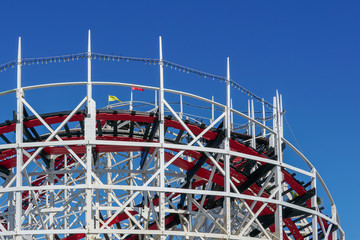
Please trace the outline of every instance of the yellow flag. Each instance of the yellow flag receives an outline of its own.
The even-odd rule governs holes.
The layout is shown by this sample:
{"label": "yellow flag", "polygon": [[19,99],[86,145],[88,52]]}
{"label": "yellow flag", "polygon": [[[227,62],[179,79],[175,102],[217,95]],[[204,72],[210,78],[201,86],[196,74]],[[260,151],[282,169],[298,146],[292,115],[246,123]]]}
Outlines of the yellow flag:
{"label": "yellow flag", "polygon": [[108,99],[109,103],[111,101],[117,101],[122,102],[115,96],[108,95]]}

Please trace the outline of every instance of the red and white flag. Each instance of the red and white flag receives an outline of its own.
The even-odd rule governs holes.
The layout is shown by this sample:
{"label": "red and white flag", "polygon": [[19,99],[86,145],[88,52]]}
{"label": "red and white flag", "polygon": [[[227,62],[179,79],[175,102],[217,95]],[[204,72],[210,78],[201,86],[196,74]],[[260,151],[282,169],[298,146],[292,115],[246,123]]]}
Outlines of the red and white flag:
{"label": "red and white flag", "polygon": [[131,87],[131,90],[135,90],[144,91],[144,89],[137,87]]}

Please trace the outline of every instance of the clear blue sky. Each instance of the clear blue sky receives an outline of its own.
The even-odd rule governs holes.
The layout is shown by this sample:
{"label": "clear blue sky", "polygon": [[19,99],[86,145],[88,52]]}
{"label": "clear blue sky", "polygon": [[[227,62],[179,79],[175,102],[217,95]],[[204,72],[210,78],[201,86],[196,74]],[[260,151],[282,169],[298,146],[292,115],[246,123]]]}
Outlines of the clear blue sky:
{"label": "clear blue sky", "polygon": [[[316,167],[329,187],[337,205],[343,227],[349,239],[356,239],[358,223],[354,217],[360,213],[356,206],[360,196],[357,186],[360,161],[358,154],[359,119],[360,37],[360,3],[356,1],[179,1],[76,1],[63,1],[56,3],[48,1],[5,1],[0,6],[0,64],[16,58],[17,38],[21,35],[23,42],[23,57],[48,56],[86,51],[87,30],[91,28],[93,52],[158,58],[158,35],[163,37],[164,57],[168,60],[220,75],[225,75],[226,57],[231,57],[231,78],[256,94],[270,101],[277,88],[282,93],[287,118],[304,153]],[[63,81],[86,81],[86,63],[81,63],[64,63],[61,67],[53,65],[28,67],[24,69],[24,85]],[[157,79],[158,73],[145,68],[144,72],[130,73],[137,65],[98,64],[93,67],[93,80],[135,82],[143,84],[158,85],[153,79]],[[190,78],[186,83],[170,79],[172,75],[168,73],[165,87],[179,89],[209,97],[220,94],[218,89],[225,90],[217,83],[208,83],[204,79]],[[16,87],[16,70],[12,69],[0,74],[0,92]],[[0,111],[0,122],[12,117],[11,108],[2,100],[4,111]],[[52,101],[46,92],[31,97],[36,104]],[[45,104],[43,111],[61,110],[62,104],[56,102]],[[293,141],[290,130],[286,127],[284,135]],[[107,100],[103,96],[103,102],[98,102],[99,107],[105,106]],[[221,93],[217,100],[221,101],[225,98]],[[81,98],[74,96],[69,100]],[[69,94],[76,94],[70,90]]]}

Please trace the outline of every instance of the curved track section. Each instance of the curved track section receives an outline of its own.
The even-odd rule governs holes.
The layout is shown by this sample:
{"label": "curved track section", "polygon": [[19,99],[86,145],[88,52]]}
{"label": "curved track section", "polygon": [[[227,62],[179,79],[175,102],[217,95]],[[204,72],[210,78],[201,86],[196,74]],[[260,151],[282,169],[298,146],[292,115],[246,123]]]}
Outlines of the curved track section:
{"label": "curved track section", "polygon": [[[0,156],[0,173],[3,180],[0,196],[0,237],[4,238],[15,234],[15,207],[16,192],[21,191],[22,207],[22,235],[31,239],[47,239],[51,230],[51,239],[73,240],[94,237],[105,239],[154,239],[167,237],[171,239],[244,239],[257,238],[272,239],[278,230],[277,215],[280,207],[282,216],[281,228],[283,239],[332,239],[338,227],[317,206],[317,192],[313,183],[301,183],[292,172],[284,167],[279,168],[283,178],[281,195],[282,205],[277,201],[278,197],[276,169],[278,165],[277,152],[269,138],[257,137],[254,146],[250,144],[252,136],[232,131],[229,142],[230,152],[225,152],[226,130],[221,118],[209,125],[199,124],[170,115],[164,119],[164,145],[160,146],[160,120],[157,112],[143,112],[119,110],[96,110],[96,141],[88,142],[84,139],[88,131],[86,111],[49,113],[38,116],[29,116],[24,109],[24,142],[21,180],[23,184],[19,190],[15,184],[17,161],[17,146],[10,140],[16,129],[16,121],[8,121],[0,125],[0,136],[7,145],[2,145]],[[226,192],[226,180],[230,181],[230,191]],[[53,134],[48,127],[59,130]],[[161,163],[161,149],[165,160]],[[227,155],[230,165],[226,168]],[[313,229],[318,227],[316,237]],[[91,172],[86,170],[91,165]]]}

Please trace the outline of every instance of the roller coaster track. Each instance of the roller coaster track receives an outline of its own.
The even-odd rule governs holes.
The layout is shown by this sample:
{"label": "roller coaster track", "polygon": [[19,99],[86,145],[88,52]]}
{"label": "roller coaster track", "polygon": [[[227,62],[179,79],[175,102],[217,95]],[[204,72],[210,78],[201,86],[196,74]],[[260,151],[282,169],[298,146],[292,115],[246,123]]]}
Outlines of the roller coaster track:
{"label": "roller coaster track", "polygon": [[[100,156],[109,153],[130,153],[135,155],[140,153],[141,157],[135,159],[138,172],[147,168],[150,156],[156,155],[156,148],[140,143],[156,143],[160,139],[157,130],[157,113],[141,112],[121,110],[97,110],[96,120],[97,124],[96,139],[104,141],[129,142],[138,142],[137,146],[123,145],[97,145],[93,147],[94,157],[94,162],[99,161]],[[211,192],[224,189],[224,176],[218,171],[210,171],[216,168],[215,163],[209,158],[208,153],[195,150],[185,150],[181,156],[173,158],[183,149],[179,146],[189,143],[192,139],[180,122],[168,115],[163,123],[166,129],[164,142],[176,144],[180,147],[165,149],[165,162],[171,162],[171,170],[183,173],[182,184],[177,184],[177,188],[192,189],[207,189]],[[240,194],[272,199],[271,183],[275,180],[266,181],[275,165],[268,163],[248,159],[237,156],[231,156],[230,176]],[[180,193],[166,192],[165,197],[179,204],[171,206],[176,210],[180,210],[184,213],[168,213],[165,218],[166,229],[171,229],[187,219],[190,212],[193,214],[202,211],[202,209],[211,210],[222,208],[224,197],[211,195],[200,197],[190,204],[186,200],[188,194]],[[37,162],[47,169],[51,168],[51,156],[55,156],[53,166],[54,170],[64,173],[57,173],[53,181],[54,186],[66,176],[66,170],[75,169],[77,160],[71,157],[66,146],[44,146],[40,154],[36,158]],[[269,160],[275,161],[277,157],[266,138],[256,138],[256,147],[252,148],[247,141],[252,137],[243,133],[232,132],[230,142],[231,151],[245,154]],[[284,239],[308,239],[308,233],[312,231],[312,224],[299,224],[302,219],[306,219],[309,214],[305,212],[284,206],[283,211]],[[293,197],[288,198],[288,203],[314,210],[311,200],[317,189],[309,188],[309,184],[304,184],[297,180],[294,175],[289,173],[287,169],[283,168],[284,181]],[[133,211],[127,210],[112,217],[102,218],[99,225],[108,228],[114,227],[119,228],[122,222],[130,223],[133,217],[139,220],[143,217],[137,209],[142,209],[145,205],[152,208],[159,206],[159,199],[156,195],[149,203],[140,199]],[[259,211],[257,220],[269,232],[275,232],[275,224],[274,215],[277,205],[270,202],[264,202],[245,199],[245,203],[252,208],[253,214]],[[45,208],[46,193],[36,187],[45,186],[49,181],[45,174],[40,174],[29,184],[37,189],[31,192],[22,191],[23,207],[25,211],[37,200],[40,209]],[[83,140],[85,131],[84,124],[86,113],[79,110],[68,122],[73,124],[77,127],[70,127],[66,124],[58,134],[63,142]],[[43,142],[50,134],[39,134],[43,125],[38,118],[26,114],[24,120],[24,132],[25,142]],[[10,148],[0,151],[0,170],[5,182],[10,178],[12,169],[16,167],[16,148]],[[201,140],[207,148],[221,148],[224,134],[223,125],[218,123],[218,127],[214,127],[201,136]],[[59,112],[40,115],[49,126],[56,126],[64,121],[71,112]],[[9,136],[15,131],[16,120],[0,123],[0,136],[6,144],[12,144]],[[186,127],[197,137],[208,126],[185,120]],[[87,147],[79,145],[69,145],[69,148],[79,156],[85,156]],[[327,221],[318,217],[318,224],[326,230],[331,232],[337,229]],[[262,230],[255,226],[247,234],[251,237],[264,237]],[[5,215],[8,209],[2,208],[4,212],[0,220],[4,229],[8,227],[9,215]],[[81,239],[85,237],[85,233],[74,233],[62,238],[68,240]],[[24,164],[37,148],[30,147],[25,149],[28,155],[24,154]],[[159,229],[158,223],[154,220],[148,224],[147,229],[152,230]],[[127,235],[123,234],[120,238],[127,239],[142,239],[138,234]],[[220,156],[217,163],[220,167],[224,168],[224,160]],[[318,239],[325,238],[321,227],[318,231]],[[216,152],[211,154],[216,159]],[[135,224],[135,229],[141,229]],[[38,201],[42,198],[44,202]],[[109,239],[106,233],[105,238]],[[329,239],[333,240],[330,234]]]}

